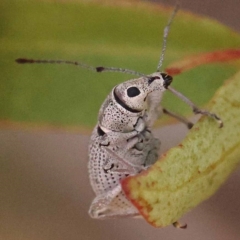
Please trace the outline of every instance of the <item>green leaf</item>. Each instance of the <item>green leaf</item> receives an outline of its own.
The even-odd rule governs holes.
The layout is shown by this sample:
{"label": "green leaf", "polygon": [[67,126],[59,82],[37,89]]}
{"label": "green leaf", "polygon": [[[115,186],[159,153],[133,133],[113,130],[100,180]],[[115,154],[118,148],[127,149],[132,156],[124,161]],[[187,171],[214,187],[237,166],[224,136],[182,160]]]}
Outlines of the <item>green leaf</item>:
{"label": "green leaf", "polygon": [[218,124],[214,120],[207,117],[202,117],[198,123],[192,128],[187,136],[179,146],[173,148],[166,153],[148,170],[136,176],[127,178],[122,183],[123,188],[127,196],[138,209],[147,221],[156,227],[162,227],[174,223],[185,213],[215,193],[217,190],[239,163],[240,159],[240,96],[239,92],[240,86],[240,71],[234,77],[226,82],[217,92],[209,104],[209,109],[213,112],[218,112],[224,123],[224,128],[218,128]]}
{"label": "green leaf", "polygon": [[[18,65],[13,61],[17,58],[23,57],[38,59],[57,59],[78,60],[94,66],[106,66],[121,67],[136,70],[147,74],[155,71],[160,55],[163,29],[173,9],[166,9],[160,6],[146,3],[137,3],[127,4],[114,2],[106,4],[94,2],[57,2],[22,0],[2,0],[0,4],[0,50],[1,54],[0,65],[1,76],[0,101],[0,122],[18,122],[26,124],[43,125],[88,127],[92,127],[96,122],[98,111],[101,104],[114,86],[133,77],[119,73],[98,73],[92,72],[72,66],[56,65]],[[180,11],[174,20],[169,37],[164,66],[182,59],[186,56],[212,51],[240,47],[240,36],[229,29],[210,19],[197,17]],[[216,63],[199,67],[175,77],[173,86],[180,91],[185,94],[197,104],[204,105],[223,81],[234,73],[239,66],[239,62],[232,62],[227,64]],[[163,104],[170,110],[188,114],[189,108],[170,94],[166,94]]]}

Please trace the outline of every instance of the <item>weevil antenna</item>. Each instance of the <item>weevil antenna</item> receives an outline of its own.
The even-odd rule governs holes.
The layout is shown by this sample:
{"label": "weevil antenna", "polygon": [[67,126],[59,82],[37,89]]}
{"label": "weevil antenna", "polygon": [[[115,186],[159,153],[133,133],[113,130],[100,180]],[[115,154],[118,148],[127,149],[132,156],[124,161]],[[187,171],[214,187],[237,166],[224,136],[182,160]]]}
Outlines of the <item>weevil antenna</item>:
{"label": "weevil antenna", "polygon": [[46,64],[44,63],[51,64],[66,64],[78,66],[89,70],[100,72],[106,71],[111,72],[118,72],[130,74],[140,76],[146,76],[145,74],[132,70],[122,68],[106,67],[96,67],[90,66],[86,64],[77,61],[59,60],[45,60],[31,59],[23,58],[19,58],[15,60],[15,61],[20,64],[35,64],[33,63],[42,64]]}
{"label": "weevil antenna", "polygon": [[167,24],[164,29],[163,34],[163,41],[161,53],[159,62],[157,68],[157,72],[160,72],[160,70],[162,66],[164,58],[167,42],[168,32],[169,34],[171,24],[172,24],[174,18],[179,9],[180,5],[179,2],[177,2],[175,7],[169,19]]}

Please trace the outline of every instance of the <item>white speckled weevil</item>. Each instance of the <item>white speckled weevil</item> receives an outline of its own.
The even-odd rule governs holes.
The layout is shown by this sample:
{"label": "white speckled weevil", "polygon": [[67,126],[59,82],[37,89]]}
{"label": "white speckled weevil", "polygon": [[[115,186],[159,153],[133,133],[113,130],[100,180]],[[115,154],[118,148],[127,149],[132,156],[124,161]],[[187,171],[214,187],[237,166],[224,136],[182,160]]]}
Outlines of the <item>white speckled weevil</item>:
{"label": "white speckled weevil", "polygon": [[[164,57],[166,46],[166,42],[171,23],[178,9],[178,4],[174,10],[164,31],[162,51],[156,73],[147,75],[127,69],[107,67],[93,67],[79,62],[58,60],[37,60],[21,58],[15,60],[19,63],[59,63],[71,64],[99,72],[107,71],[111,71],[134,74],[140,77],[121,83],[114,87],[102,105],[99,112],[97,125],[95,127],[91,136],[89,148],[89,162],[88,166],[91,185],[96,196],[90,207],[89,213],[92,218],[101,219],[117,217],[128,217],[139,216],[138,211],[126,198],[121,188],[120,180],[130,175],[135,175],[153,164],[157,160],[160,141],[153,136],[151,131],[153,124],[160,114],[164,113],[174,117],[185,123],[190,129],[193,124],[186,119],[160,107],[163,92],[168,89],[189,105],[195,114],[200,114],[207,115],[216,119],[221,127],[223,126],[221,119],[215,114],[200,109],[187,98],[171,87],[172,77],[167,74],[160,71]],[[175,227],[185,228],[186,225],[182,226],[177,222],[173,223]]]}

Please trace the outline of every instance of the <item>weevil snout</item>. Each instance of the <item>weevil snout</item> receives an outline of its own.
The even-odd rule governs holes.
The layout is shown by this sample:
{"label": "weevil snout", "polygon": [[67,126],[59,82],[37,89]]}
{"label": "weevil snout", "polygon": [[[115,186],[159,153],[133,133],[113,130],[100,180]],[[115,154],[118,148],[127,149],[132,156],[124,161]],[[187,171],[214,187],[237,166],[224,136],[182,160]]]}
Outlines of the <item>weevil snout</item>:
{"label": "weevil snout", "polygon": [[172,76],[169,75],[165,73],[161,73],[162,78],[163,76],[164,83],[165,84],[163,84],[166,89],[167,89],[169,85],[170,85],[173,80]]}

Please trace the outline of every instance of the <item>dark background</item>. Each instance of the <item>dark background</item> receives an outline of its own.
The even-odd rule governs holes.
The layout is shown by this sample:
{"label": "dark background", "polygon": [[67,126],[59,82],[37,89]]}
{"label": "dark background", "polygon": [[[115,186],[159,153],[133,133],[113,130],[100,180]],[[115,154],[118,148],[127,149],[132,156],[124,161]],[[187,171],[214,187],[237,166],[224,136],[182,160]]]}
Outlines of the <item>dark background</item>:
{"label": "dark background", "polygon": [[[187,214],[181,219],[182,223],[188,222],[188,230],[178,230],[170,226],[163,229],[156,229],[147,224],[144,220],[126,219],[121,219],[101,221],[90,219],[87,212],[91,201],[94,196],[89,186],[87,171],[87,151],[89,136],[63,132],[32,131],[12,130],[0,130],[0,154],[2,161],[7,161],[0,177],[0,240],[33,240],[42,239],[47,240],[64,239],[68,240],[83,239],[91,240],[110,239],[118,240],[129,239],[154,239],[215,240],[240,239],[240,230],[239,226],[240,218],[240,173],[239,169],[234,173],[216,195]],[[190,10],[195,13],[212,17],[236,30],[240,31],[239,15],[240,11],[240,0],[219,1],[221,0],[201,0],[197,1],[181,0],[182,9]],[[166,128],[156,131],[163,143],[162,151],[177,143],[184,135],[186,131],[182,125],[177,125],[176,128]],[[175,1],[154,1],[166,4],[175,5]],[[179,136],[177,140],[172,134]]]}

